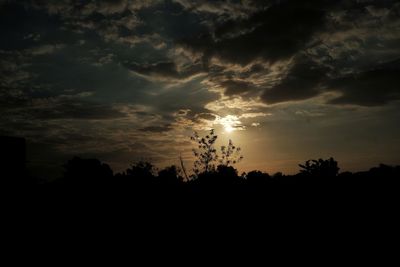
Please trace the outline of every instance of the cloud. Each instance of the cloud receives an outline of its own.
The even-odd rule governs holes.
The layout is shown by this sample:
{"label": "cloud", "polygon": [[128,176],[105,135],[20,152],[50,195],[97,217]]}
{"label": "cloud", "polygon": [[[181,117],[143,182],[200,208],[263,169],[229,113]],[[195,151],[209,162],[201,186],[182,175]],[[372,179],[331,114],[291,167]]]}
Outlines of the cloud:
{"label": "cloud", "polygon": [[27,52],[34,56],[38,56],[42,55],[51,54],[58,50],[59,50],[65,47],[66,46],[61,44],[57,44],[55,45],[41,45],[28,50]]}
{"label": "cloud", "polygon": [[237,95],[242,95],[248,93],[257,89],[257,88],[253,83],[241,80],[225,80],[227,81],[223,81],[219,84],[224,88],[225,88],[224,94],[228,96]]}
{"label": "cloud", "polygon": [[99,1],[97,4],[97,9],[99,13],[107,14],[111,14],[120,13],[126,10],[128,2],[129,1],[123,0],[102,0],[104,1]]}
{"label": "cloud", "polygon": [[295,60],[285,77],[283,77],[280,83],[269,89],[265,90],[261,97],[263,101],[269,104],[273,104],[281,102],[300,100],[304,100],[318,95],[321,93],[320,86],[326,77],[327,69],[307,59],[300,58]]}
{"label": "cloud", "polygon": [[201,52],[204,58],[208,60],[212,57],[216,57],[226,61],[242,64],[247,64],[258,58],[262,58],[270,62],[288,58],[306,47],[315,33],[322,30],[325,26],[327,11],[332,4],[332,1],[307,1],[306,3],[297,1],[277,1],[246,18],[226,21],[212,28],[210,32],[205,32],[199,35],[179,41],[180,44],[187,49],[197,52]]}
{"label": "cloud", "polygon": [[270,89],[266,89],[260,98],[268,104],[272,104],[290,101],[305,100],[319,95],[326,92],[337,92],[341,95],[328,100],[327,103],[332,104],[350,104],[364,106],[376,106],[385,104],[400,98],[400,91],[398,87],[400,80],[400,60],[390,62],[375,66],[369,70],[356,72],[352,72],[348,74],[338,74],[332,78],[333,72],[327,68],[309,61],[299,61],[295,62],[281,82]]}
{"label": "cloud", "polygon": [[349,104],[365,106],[376,106],[383,105],[389,102],[400,99],[400,90],[399,86],[400,82],[400,60],[396,60],[382,65],[374,69],[367,71],[349,75],[328,81],[329,90],[336,90],[341,93],[341,96],[335,98],[329,101],[330,104]]}
{"label": "cloud", "polygon": [[131,11],[135,11],[144,9],[153,7],[163,3],[165,1],[161,0],[148,0],[134,1],[130,0],[132,1],[128,1],[128,7]]}
{"label": "cloud", "polygon": [[272,115],[271,113],[255,112],[253,113],[245,113],[239,116],[239,118],[243,118],[246,119],[250,118],[263,117]]}
{"label": "cloud", "polygon": [[197,114],[193,117],[197,120],[201,120],[214,121],[217,117],[217,115],[210,113],[200,113],[198,114]]}
{"label": "cloud", "polygon": [[128,63],[124,63],[124,66],[138,74],[146,76],[160,79],[165,80],[181,80],[188,79],[192,77],[202,73],[202,69],[201,66],[197,65],[190,66],[184,69],[180,69],[174,62],[170,61],[164,61],[151,64],[138,64],[134,62]]}
{"label": "cloud", "polygon": [[140,18],[138,13],[143,9],[149,8],[162,2],[157,0],[151,1],[110,0],[96,1],[81,1],[79,2],[68,0],[45,2],[37,0],[31,1],[23,1],[14,5],[29,11],[33,9],[42,12],[46,12],[47,14],[39,13],[42,17],[48,15],[47,20],[57,18],[55,23],[61,24],[61,28],[64,32],[71,31],[77,34],[85,34],[89,33],[98,35],[107,42],[114,42],[131,46],[138,45],[144,43],[158,49],[164,48],[165,44],[161,37],[153,32],[141,32],[137,31],[139,26],[143,26],[143,22]]}
{"label": "cloud", "polygon": [[[330,101],[331,105],[349,102],[358,105],[383,105],[392,99],[397,99],[397,92],[388,84],[386,92],[378,96],[367,86],[361,85],[360,80],[376,79],[376,83],[387,81],[392,85],[396,75],[388,73],[386,76],[374,71],[381,60],[386,61],[400,56],[396,47],[400,42],[400,34],[395,34],[400,24],[399,14],[400,6],[393,1],[380,2],[376,1],[355,2],[347,1],[310,1],[306,3],[291,1],[271,1],[257,6],[256,12],[248,10],[248,16],[236,16],[209,24],[209,31],[204,31],[182,40],[178,40],[178,44],[191,53],[193,58],[201,57],[211,78],[206,83],[210,90],[218,92],[220,87],[226,97],[243,97],[252,92],[256,94],[261,91],[260,99],[267,104],[273,104],[291,101],[300,101],[315,97],[328,91],[339,91],[342,96]],[[201,12],[191,5],[191,1],[179,1],[188,9]],[[265,67],[272,69],[285,62],[287,66],[277,71],[267,72]],[[358,98],[356,91],[363,91],[365,95]],[[354,85],[353,89],[343,84],[347,82]],[[361,73],[369,73],[370,77],[362,77]],[[210,103],[208,107],[216,108],[215,103]],[[355,76],[359,77],[357,82],[351,77]],[[227,101],[220,99],[219,104]],[[368,82],[371,86],[375,82]],[[254,67],[251,71],[248,66]],[[238,64],[242,69],[236,67]],[[291,21],[286,20],[290,17]]]}
{"label": "cloud", "polygon": [[244,17],[248,15],[248,13],[255,10],[255,7],[251,5],[251,1],[245,1],[245,4],[240,3],[236,3],[229,1],[221,1],[219,0],[215,1],[195,0],[197,1],[191,0],[173,0],[183,6],[187,10],[198,13],[208,13],[217,15],[221,16],[238,17]]}
{"label": "cloud", "polygon": [[126,44],[132,47],[139,44],[147,44],[151,46],[155,49],[158,50],[162,49],[166,47],[166,44],[162,38],[157,34],[147,34],[141,35],[131,34],[133,35],[120,36],[111,29],[111,31],[105,34],[105,36],[106,40],[110,41],[115,41],[124,44]]}
{"label": "cloud", "polygon": [[245,130],[246,128],[241,122],[239,117],[235,115],[228,115],[224,117],[220,117],[218,116],[214,123],[216,125],[221,125],[228,132],[236,130]]}
{"label": "cloud", "polygon": [[78,2],[71,0],[47,1],[44,2],[40,0],[26,1],[20,1],[23,2],[27,2],[32,4],[36,8],[41,9],[45,9],[51,14],[56,14],[71,15],[68,13],[76,13],[88,16],[94,13],[105,15],[113,15],[122,13],[128,10],[131,11],[136,11],[156,5],[162,2],[159,0],[143,0],[139,1],[133,0],[103,0],[99,1],[95,0],[83,1],[78,1]]}
{"label": "cloud", "polygon": [[180,74],[177,69],[177,66],[172,62],[157,62],[159,63],[149,64],[145,64],[141,65],[136,63],[126,63],[125,66],[129,68],[131,70],[140,74],[147,76],[155,76],[166,77],[177,78],[181,75]]}
{"label": "cloud", "polygon": [[171,125],[169,125],[165,124],[167,125],[155,126],[148,126],[140,129],[140,131],[156,133],[168,132],[169,131],[172,129]]}
{"label": "cloud", "polygon": [[111,105],[90,102],[73,98],[57,97],[59,98],[39,99],[34,100],[32,105],[26,106],[22,109],[19,110],[20,114],[33,119],[48,120],[73,119],[76,120],[105,120],[123,118],[127,116],[125,113],[123,113]]}

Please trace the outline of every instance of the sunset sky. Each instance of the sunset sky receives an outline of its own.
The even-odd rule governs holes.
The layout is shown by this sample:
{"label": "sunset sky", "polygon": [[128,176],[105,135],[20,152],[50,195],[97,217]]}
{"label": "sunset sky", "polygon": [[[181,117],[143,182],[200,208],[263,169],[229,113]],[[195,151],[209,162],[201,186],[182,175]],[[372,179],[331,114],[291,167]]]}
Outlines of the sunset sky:
{"label": "sunset sky", "polygon": [[28,144],[28,160],[32,168],[55,168],[74,155],[100,158],[118,172],[137,160],[148,160],[160,167],[179,163],[180,154],[190,170],[192,158],[190,135],[194,130],[202,134],[213,127],[219,137],[218,147],[230,139],[242,148],[244,160],[237,166],[240,172],[257,169],[273,173],[279,171],[290,174],[298,171],[298,164],[308,159],[335,157],[342,170],[364,170],[380,163],[400,164],[400,2],[393,0],[309,0],[256,0],[206,1],[202,0],[82,1],[63,0],[55,1],[28,0],[8,1],[0,0],[0,135],[26,137]]}

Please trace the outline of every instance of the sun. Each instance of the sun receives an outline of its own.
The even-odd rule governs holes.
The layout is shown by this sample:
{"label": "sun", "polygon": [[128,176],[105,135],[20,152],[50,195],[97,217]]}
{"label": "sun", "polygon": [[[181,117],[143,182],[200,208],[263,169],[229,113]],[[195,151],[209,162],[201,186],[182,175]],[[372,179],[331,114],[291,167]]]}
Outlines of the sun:
{"label": "sun", "polygon": [[234,131],[234,129],[231,125],[227,124],[228,125],[224,125],[224,128],[227,133],[230,133]]}
{"label": "sun", "polygon": [[237,130],[240,130],[242,125],[241,121],[239,120],[238,116],[232,115],[227,115],[227,116],[219,118],[217,123],[221,125],[226,133],[231,133]]}

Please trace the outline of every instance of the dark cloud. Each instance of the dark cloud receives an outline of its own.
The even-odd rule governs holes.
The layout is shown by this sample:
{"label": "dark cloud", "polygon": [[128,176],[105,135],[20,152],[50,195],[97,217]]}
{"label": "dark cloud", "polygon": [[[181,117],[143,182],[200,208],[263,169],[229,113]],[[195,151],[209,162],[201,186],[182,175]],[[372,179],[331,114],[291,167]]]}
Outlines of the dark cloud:
{"label": "dark cloud", "polygon": [[171,127],[173,126],[165,124],[167,125],[155,126],[151,126],[145,127],[140,129],[140,131],[156,133],[160,133],[169,131],[173,128]]}
{"label": "dark cloud", "polygon": [[269,104],[295,100],[304,100],[315,96],[321,93],[320,86],[326,79],[326,74],[328,70],[319,66],[310,60],[304,59],[297,59],[286,75],[279,84],[269,89],[265,90],[261,97],[263,101]]}
{"label": "dark cloud", "polygon": [[66,119],[77,120],[103,120],[123,118],[128,115],[115,108],[110,104],[98,103],[83,100],[73,99],[60,99],[37,99],[30,101],[19,102],[19,106],[12,106],[8,107],[7,112],[8,116],[14,116],[21,117],[32,120],[62,120]]}
{"label": "dark cloud", "polygon": [[0,7],[0,28],[1,32],[0,41],[0,49],[8,51],[22,50],[36,46],[41,42],[52,41],[54,42],[58,39],[69,40],[74,34],[66,32],[62,28],[63,24],[58,17],[50,16],[46,13],[40,10],[35,10],[26,4],[27,1],[6,1],[8,2]]}
{"label": "dark cloud", "polygon": [[150,64],[146,64],[140,65],[135,63],[125,64],[125,66],[129,68],[131,70],[140,74],[148,76],[151,76],[156,75],[154,76],[169,77],[176,78],[180,76],[179,72],[177,70],[175,63],[171,62],[157,62],[159,63]]}
{"label": "dark cloud", "polygon": [[385,104],[391,101],[400,99],[400,60],[398,60],[379,66],[375,69],[338,78],[328,82],[328,88],[332,90],[336,90],[342,94],[342,95],[328,102],[331,104],[350,104],[366,106],[376,106]]}
{"label": "dark cloud", "polygon": [[224,88],[225,88],[224,94],[228,96],[238,95],[242,95],[258,89],[257,88],[253,83],[245,81],[239,80],[225,80],[227,81],[223,81],[219,84]]}
{"label": "dark cloud", "polygon": [[214,114],[210,113],[201,113],[197,114],[193,117],[197,120],[201,119],[211,121],[215,120],[218,117]]}
{"label": "dark cloud", "polygon": [[127,8],[128,2],[129,1],[123,0],[102,0],[104,1],[100,1],[97,3],[99,12],[101,12],[107,14],[121,13],[122,12]]}
{"label": "dark cloud", "polygon": [[[186,9],[195,13],[204,14],[209,14],[218,15],[220,18],[223,17],[233,18],[238,17],[247,17],[248,13],[254,10],[257,6],[255,2],[259,1],[237,1],[215,0],[211,1],[205,0],[173,0],[178,3]],[[265,0],[263,4],[265,5],[269,0]]]}
{"label": "dark cloud", "polygon": [[[305,100],[335,88],[343,95],[329,102],[333,104],[350,103],[361,105],[382,105],[397,97],[396,88],[391,84],[396,84],[395,71],[378,70],[377,62],[398,56],[394,48],[400,39],[400,35],[394,34],[393,30],[398,28],[400,5],[394,1],[372,1],[282,1],[248,2],[254,8],[241,10],[248,12],[246,16],[234,16],[211,23],[208,31],[204,31],[178,41],[180,45],[192,52],[194,56],[201,56],[204,64],[212,75],[220,75],[220,72],[231,73],[228,80],[213,80],[224,89],[224,94],[228,96],[242,95],[260,88],[265,88],[260,99],[269,104],[297,100]],[[260,77],[256,87],[251,74],[264,71],[262,65],[254,64],[256,59],[261,59],[270,64],[277,62],[283,62],[294,56],[295,60],[287,73],[280,73],[280,80],[263,81]],[[228,63],[238,63],[242,65],[253,64],[254,69],[241,72],[233,72],[229,65],[221,70],[209,66],[213,57]],[[217,5],[207,5],[203,2],[202,12],[221,13]],[[387,83],[385,93],[378,94],[371,88],[376,88],[381,83]],[[191,1],[179,1],[187,8],[193,4]],[[374,31],[378,31],[379,35],[372,35]],[[196,12],[202,11],[197,7]],[[305,56],[310,51],[314,52]],[[327,45],[332,42],[332,46]]]}
{"label": "dark cloud", "polygon": [[328,101],[329,104],[348,104],[364,106],[376,106],[383,105],[394,100],[400,99],[400,90],[398,86],[400,83],[400,60],[396,60],[391,62],[379,65],[373,69],[336,77],[331,79],[327,74],[331,71],[309,61],[297,62],[289,71],[279,84],[271,88],[264,91],[262,98],[266,103],[271,104],[282,102],[307,99],[328,91],[334,91],[340,93],[340,96]]}
{"label": "dark cloud", "polygon": [[172,61],[166,62],[159,62],[151,64],[124,63],[124,66],[133,71],[139,74],[151,77],[159,78],[180,79],[184,79],[197,74],[202,71],[201,65],[194,65],[182,70],[178,70],[178,66]]}
{"label": "dark cloud", "polygon": [[336,77],[331,79],[327,74],[331,71],[327,68],[324,68],[310,61],[298,62],[291,68],[285,78],[278,84],[270,89],[266,89],[261,97],[266,103],[271,104],[282,102],[307,99],[318,95],[324,92],[330,91],[340,92],[340,96],[328,101],[329,104],[350,104],[364,106],[374,106],[383,105],[394,100],[400,99],[400,90],[398,86],[400,83],[400,61],[396,60],[385,64],[378,65],[373,69]]}
{"label": "dark cloud", "polygon": [[71,119],[94,120],[101,120],[114,119],[126,117],[126,115],[118,110],[108,105],[86,102],[78,102],[74,101],[74,102],[57,103],[57,104],[46,107],[37,107],[30,110],[29,115],[37,119],[44,119],[48,120],[55,119]]}
{"label": "dark cloud", "polygon": [[316,32],[322,30],[325,24],[327,12],[332,5],[332,1],[310,1],[304,2],[303,1],[277,1],[253,14],[249,18],[226,21],[209,32],[190,38],[180,41],[181,45],[193,51],[202,53],[204,58],[208,59],[213,56],[220,58],[227,61],[242,64],[247,64],[259,57],[271,62],[290,57],[306,46]]}

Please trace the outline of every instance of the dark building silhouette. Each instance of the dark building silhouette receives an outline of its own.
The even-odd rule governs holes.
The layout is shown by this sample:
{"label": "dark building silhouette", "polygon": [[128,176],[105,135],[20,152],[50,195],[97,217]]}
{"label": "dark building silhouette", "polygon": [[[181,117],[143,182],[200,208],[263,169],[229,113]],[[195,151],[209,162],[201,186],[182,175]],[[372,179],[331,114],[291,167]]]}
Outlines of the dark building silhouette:
{"label": "dark building silhouette", "polygon": [[3,177],[1,183],[11,184],[18,183],[25,181],[26,177],[26,142],[24,138],[16,137],[4,136],[0,136],[0,164],[1,172]]}

